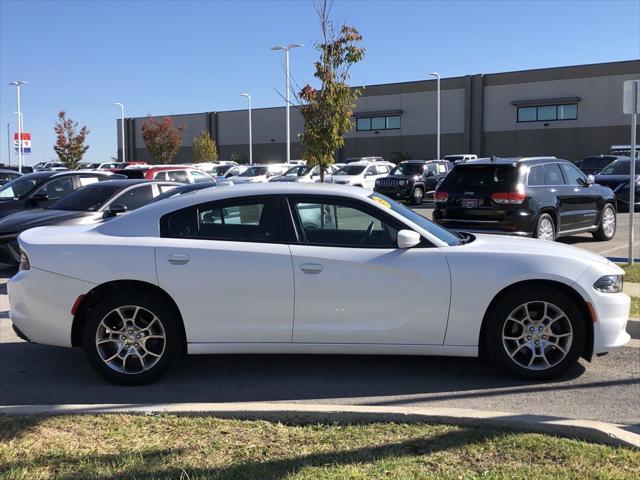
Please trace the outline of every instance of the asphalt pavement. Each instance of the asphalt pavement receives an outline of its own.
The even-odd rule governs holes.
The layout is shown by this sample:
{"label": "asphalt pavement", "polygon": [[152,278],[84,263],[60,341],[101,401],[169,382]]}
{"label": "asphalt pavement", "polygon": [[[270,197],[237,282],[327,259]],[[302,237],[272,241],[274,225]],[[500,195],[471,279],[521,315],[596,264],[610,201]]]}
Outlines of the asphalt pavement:
{"label": "asphalt pavement", "polygon": [[[0,268],[0,405],[91,404],[117,403],[122,404],[198,402],[295,402],[378,406],[446,407],[474,409],[597,420],[627,425],[629,430],[640,434],[640,340],[633,340],[631,345],[589,363],[583,360],[562,378],[552,382],[529,382],[514,379],[498,371],[490,364],[474,359],[432,357],[366,356],[345,356],[227,355],[190,357],[185,359],[168,375],[156,383],[142,387],[123,387],[109,384],[90,369],[81,350],[50,347],[23,342],[14,335],[8,317],[8,301],[5,282],[13,271]],[[624,255],[624,216],[619,216],[619,235],[611,242],[594,242],[589,234],[571,237],[563,241],[609,256]],[[431,209],[426,205],[415,209],[430,218]]]}

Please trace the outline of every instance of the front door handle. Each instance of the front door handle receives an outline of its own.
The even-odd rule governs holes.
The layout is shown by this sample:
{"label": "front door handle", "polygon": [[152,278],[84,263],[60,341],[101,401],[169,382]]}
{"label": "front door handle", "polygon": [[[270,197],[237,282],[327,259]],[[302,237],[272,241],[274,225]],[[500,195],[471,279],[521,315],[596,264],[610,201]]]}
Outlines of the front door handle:
{"label": "front door handle", "polygon": [[311,274],[317,274],[321,272],[323,268],[324,267],[320,264],[312,263],[302,263],[299,267],[304,273]]}
{"label": "front door handle", "polygon": [[549,191],[549,192],[553,193],[557,193],[558,190],[554,188],[550,188]]}
{"label": "front door handle", "polygon": [[190,261],[190,257],[188,255],[184,254],[170,254],[167,258],[168,262],[174,265],[182,265],[186,264]]}

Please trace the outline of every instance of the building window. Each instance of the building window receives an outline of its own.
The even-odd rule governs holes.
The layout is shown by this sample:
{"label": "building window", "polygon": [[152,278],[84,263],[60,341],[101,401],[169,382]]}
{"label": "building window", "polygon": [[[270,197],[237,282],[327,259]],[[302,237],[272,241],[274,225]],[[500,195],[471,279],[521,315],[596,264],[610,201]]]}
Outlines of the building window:
{"label": "building window", "polygon": [[358,117],[356,120],[356,131],[386,130],[401,129],[400,115],[395,115],[393,116],[365,117]]}
{"label": "building window", "polygon": [[573,120],[577,119],[577,104],[562,104],[560,105],[549,105],[518,107],[517,110],[517,122],[521,123],[525,122],[548,121]]}

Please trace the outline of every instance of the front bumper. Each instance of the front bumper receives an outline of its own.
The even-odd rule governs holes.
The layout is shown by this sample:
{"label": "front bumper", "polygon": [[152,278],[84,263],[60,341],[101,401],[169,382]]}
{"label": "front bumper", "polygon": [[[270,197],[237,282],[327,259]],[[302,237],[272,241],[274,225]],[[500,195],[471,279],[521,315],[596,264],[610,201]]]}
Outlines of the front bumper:
{"label": "front bumper", "polygon": [[70,347],[73,318],[71,311],[74,303],[79,296],[88,292],[95,286],[91,283],[49,272],[32,267],[30,270],[20,271],[8,281],[7,286],[10,305],[10,318],[15,328],[26,338],[33,342],[48,345]]}
{"label": "front bumper", "polygon": [[399,187],[380,187],[378,186],[374,187],[374,192],[376,192],[396,200],[410,200],[412,191],[412,186],[405,186]]}

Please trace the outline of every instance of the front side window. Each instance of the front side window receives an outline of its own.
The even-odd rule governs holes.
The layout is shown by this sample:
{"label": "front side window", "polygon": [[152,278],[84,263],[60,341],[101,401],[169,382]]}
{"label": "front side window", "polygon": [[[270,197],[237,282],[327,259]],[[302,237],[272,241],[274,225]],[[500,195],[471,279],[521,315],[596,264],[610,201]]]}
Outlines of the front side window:
{"label": "front side window", "polygon": [[324,201],[317,201],[293,200],[292,205],[301,230],[300,234],[302,242],[316,245],[357,247],[358,246],[395,248],[398,229],[395,226],[352,202],[330,199]]}
{"label": "front side window", "polygon": [[0,188],[0,199],[8,199],[21,198],[28,194],[37,184],[36,180],[33,178],[18,178],[6,184]]}
{"label": "front side window", "polygon": [[100,182],[98,184],[79,189],[51,204],[48,208],[54,210],[79,211],[86,211],[91,212],[99,210],[116,192],[122,188],[118,185],[111,185],[110,182]]}
{"label": "front side window", "polygon": [[111,205],[122,205],[126,207],[128,211],[134,210],[150,202],[153,198],[153,194],[152,185],[146,185],[134,188],[125,192],[116,198],[111,203]]}
{"label": "front side window", "polygon": [[436,175],[437,173],[438,168],[436,164],[428,164],[427,167],[426,171],[428,175]]}
{"label": "front side window", "polygon": [[167,176],[167,172],[161,171],[163,172],[158,172],[154,175],[154,179],[159,180],[164,180],[164,181],[168,180]]}
{"label": "front side window", "polygon": [[34,195],[40,194],[44,194],[48,196],[49,200],[53,200],[61,198],[66,195],[70,193],[74,190],[73,178],[70,176],[66,176],[64,177],[58,178],[48,182],[37,190]]}
{"label": "front side window", "polygon": [[226,200],[205,204],[171,213],[163,217],[161,229],[163,237],[254,242],[272,242],[280,240],[279,225],[276,200],[272,199],[246,199]]}
{"label": "front side window", "polygon": [[579,169],[572,165],[568,163],[562,163],[562,169],[568,185],[586,185],[586,179],[583,173]]}

